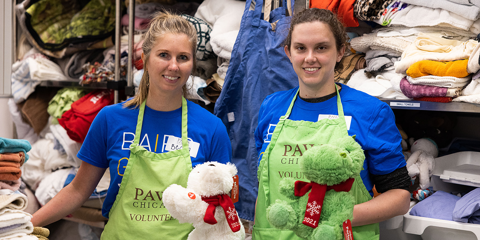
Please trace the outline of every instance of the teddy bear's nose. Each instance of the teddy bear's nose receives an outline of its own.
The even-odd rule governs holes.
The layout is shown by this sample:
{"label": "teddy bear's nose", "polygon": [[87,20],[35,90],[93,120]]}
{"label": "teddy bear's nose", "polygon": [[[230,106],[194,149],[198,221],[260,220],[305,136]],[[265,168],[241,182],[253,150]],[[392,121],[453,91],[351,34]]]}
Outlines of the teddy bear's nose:
{"label": "teddy bear's nose", "polygon": [[215,165],[214,164],[210,164],[207,166],[211,166],[215,167]]}

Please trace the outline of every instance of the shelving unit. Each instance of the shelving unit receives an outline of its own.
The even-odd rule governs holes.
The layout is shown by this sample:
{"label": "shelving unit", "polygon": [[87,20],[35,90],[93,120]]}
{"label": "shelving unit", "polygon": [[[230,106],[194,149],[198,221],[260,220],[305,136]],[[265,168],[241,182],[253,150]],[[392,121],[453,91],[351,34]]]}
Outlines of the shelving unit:
{"label": "shelving unit", "polygon": [[78,87],[92,89],[107,89],[107,82],[94,82],[87,84],[81,84],[77,81],[66,80],[64,81],[42,81],[40,85],[40,86],[45,87]]}
{"label": "shelving unit", "polygon": [[[132,55],[128,55],[128,61],[127,80],[120,80],[120,44],[115,45],[115,81],[105,82],[94,82],[87,84],[80,84],[79,81],[66,80],[60,81],[42,81],[40,86],[45,87],[79,87],[89,89],[114,89],[114,99],[115,103],[119,103],[119,90],[123,90],[127,96],[133,96],[135,92],[133,85]],[[6,52],[7,56],[12,56],[13,62],[5,62],[6,69],[4,69],[5,74],[4,79],[11,79],[11,65],[16,59],[16,39],[17,31],[15,11],[14,8],[19,1],[17,0],[9,0],[5,2],[5,23],[9,25],[5,32],[10,28],[13,33],[12,46],[5,44],[5,49],[11,49],[11,52]],[[116,7],[115,36],[115,42],[120,42],[121,16],[121,8],[122,0],[115,0]],[[128,7],[133,14],[129,14],[129,52],[132,52],[133,48],[133,39],[134,13],[135,1],[131,1]],[[11,92],[10,85],[11,87],[10,81],[3,81],[4,88],[0,83],[0,94],[10,94]],[[0,47],[2,44],[2,35],[0,35]],[[0,67],[2,62],[0,60]]]}

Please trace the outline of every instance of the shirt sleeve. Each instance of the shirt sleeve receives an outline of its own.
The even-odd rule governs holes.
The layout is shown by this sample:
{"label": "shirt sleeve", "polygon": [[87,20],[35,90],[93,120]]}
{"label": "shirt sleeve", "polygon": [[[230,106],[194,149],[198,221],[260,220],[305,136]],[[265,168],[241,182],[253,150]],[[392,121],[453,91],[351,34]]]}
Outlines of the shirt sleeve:
{"label": "shirt sleeve", "polygon": [[265,99],[260,108],[258,116],[258,123],[254,133],[256,148],[258,155],[260,155],[260,152],[262,148],[264,142],[265,122],[264,117],[265,119]]}
{"label": "shirt sleeve", "polygon": [[377,192],[382,193],[392,189],[403,189],[409,191],[409,188],[411,184],[411,179],[408,174],[406,167],[402,167],[400,168],[395,170],[391,173],[384,175],[372,175],[372,181],[376,188]]}
{"label": "shirt sleeve", "polygon": [[82,144],[81,148],[77,155],[79,159],[97,167],[104,168],[109,168],[109,163],[106,155],[107,149],[107,124],[105,111],[102,109],[97,115],[91,125],[84,141]]}
{"label": "shirt sleeve", "polygon": [[368,162],[367,162],[370,174],[381,175],[389,174],[399,168],[406,166],[406,162],[403,155],[401,145],[401,136],[399,131],[395,124],[395,117],[393,112],[389,106],[383,103],[380,108],[380,109],[374,118],[372,123],[369,128],[367,136],[367,145],[364,149],[369,160]]}
{"label": "shirt sleeve", "polygon": [[232,149],[230,139],[227,132],[225,125],[218,119],[214,133],[212,137],[212,142],[209,157],[206,161],[216,161],[225,164],[231,162],[232,154]]}

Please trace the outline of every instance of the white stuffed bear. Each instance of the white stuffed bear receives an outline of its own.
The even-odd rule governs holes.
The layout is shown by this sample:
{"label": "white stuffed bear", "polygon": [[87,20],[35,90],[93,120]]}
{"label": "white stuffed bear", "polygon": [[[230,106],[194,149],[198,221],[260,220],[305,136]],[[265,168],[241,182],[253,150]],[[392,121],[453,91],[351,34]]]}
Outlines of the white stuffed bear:
{"label": "white stuffed bear", "polygon": [[416,141],[412,144],[411,151],[411,155],[408,159],[406,165],[409,176],[412,178],[419,176],[419,185],[421,189],[426,190],[430,185],[430,177],[433,171],[434,167],[434,158],[438,156],[438,150],[437,146],[433,140],[426,138],[421,138]]}
{"label": "white stuffed bear", "polygon": [[231,163],[223,164],[216,162],[206,162],[195,167],[188,176],[187,188],[174,184],[168,187],[163,194],[163,203],[173,218],[178,219],[180,223],[191,223],[195,229],[188,235],[188,240],[205,240],[209,239],[220,240],[245,240],[245,230],[238,216],[234,206],[228,194],[232,189],[234,183],[233,178],[237,173],[235,165]]}

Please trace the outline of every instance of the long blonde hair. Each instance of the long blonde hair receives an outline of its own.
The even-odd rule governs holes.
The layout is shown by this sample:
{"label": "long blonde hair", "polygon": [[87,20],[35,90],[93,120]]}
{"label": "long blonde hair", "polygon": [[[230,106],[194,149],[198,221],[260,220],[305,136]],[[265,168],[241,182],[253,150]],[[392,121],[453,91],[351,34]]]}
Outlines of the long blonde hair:
{"label": "long blonde hair", "polygon": [[[197,33],[195,29],[187,20],[180,16],[166,11],[160,12],[151,20],[149,29],[144,36],[144,42],[142,46],[143,53],[145,57],[143,65],[144,71],[142,78],[140,82],[138,92],[133,99],[125,102],[123,106],[128,107],[133,106],[138,107],[148,98],[149,84],[150,86],[148,72],[146,68],[146,64],[149,60],[150,54],[152,49],[155,44],[157,39],[167,33],[182,34],[187,35],[192,46],[193,60],[193,66],[192,73],[196,68],[196,57]],[[186,98],[186,86],[182,86],[184,95]]]}

